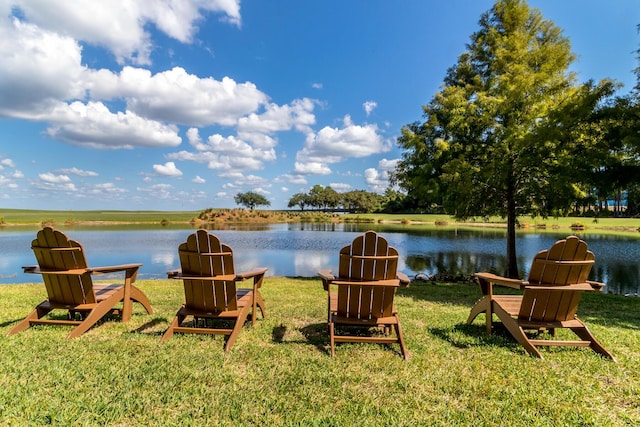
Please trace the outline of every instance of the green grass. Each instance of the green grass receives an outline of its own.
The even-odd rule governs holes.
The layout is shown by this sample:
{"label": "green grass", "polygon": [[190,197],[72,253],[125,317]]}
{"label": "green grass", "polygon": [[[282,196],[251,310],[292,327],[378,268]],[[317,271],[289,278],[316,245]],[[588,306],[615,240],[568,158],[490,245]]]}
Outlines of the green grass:
{"label": "green grass", "polygon": [[262,290],[267,304],[267,319],[260,319],[252,329],[247,323],[229,354],[223,352],[223,336],[178,335],[160,346],[159,339],[183,299],[180,281],[152,280],[137,283],[150,298],[156,312],[149,316],[138,305],[129,324],[106,320],[76,340],[64,340],[69,328],[37,326],[9,338],[5,333],[44,297],[43,285],[0,285],[0,425],[284,425],[398,425],[618,426],[639,424],[640,405],[640,299],[612,295],[584,294],[579,313],[602,343],[619,359],[615,364],[584,348],[543,348],[544,360],[533,359],[503,331],[487,338],[482,316],[471,326],[464,325],[468,311],[481,292],[473,285],[418,283],[399,291],[396,301],[411,358],[405,363],[396,348],[372,344],[342,344],[337,347],[335,360],[330,357],[326,325],[326,298],[319,280],[268,277]]}
{"label": "green grass", "polygon": [[[111,211],[107,210],[81,211],[64,211],[0,209],[0,225],[41,225],[46,222],[55,226],[93,223],[98,225],[121,224],[144,225],[161,224],[185,224],[199,216],[200,211]],[[633,233],[640,231],[640,218],[600,218],[596,220],[586,217],[539,218],[519,217],[519,223],[527,230],[539,232],[561,230],[571,230],[571,225],[578,222],[585,226],[584,232]],[[465,226],[448,215],[434,214],[379,214],[347,214],[337,216],[339,220],[356,222],[360,221],[373,223],[382,222],[392,222],[414,227],[421,223],[431,226]],[[255,216],[259,215],[263,217],[262,223],[271,219],[275,222],[291,220],[283,211],[260,210],[252,214]],[[301,212],[294,210],[296,220],[304,219],[317,221],[330,221],[332,216],[320,213]],[[505,219],[499,217],[481,218],[465,220],[465,224],[476,222],[491,226],[505,226]],[[244,218],[239,221],[248,221]]]}
{"label": "green grass", "polygon": [[89,221],[123,223],[137,223],[141,224],[150,223],[159,223],[164,220],[175,222],[187,222],[198,216],[199,212],[193,211],[86,211],[79,210],[77,211],[72,210],[64,211],[7,209],[0,209],[0,217],[4,218],[5,224],[36,224],[40,225],[43,221],[58,224],[71,224],[77,222]]}

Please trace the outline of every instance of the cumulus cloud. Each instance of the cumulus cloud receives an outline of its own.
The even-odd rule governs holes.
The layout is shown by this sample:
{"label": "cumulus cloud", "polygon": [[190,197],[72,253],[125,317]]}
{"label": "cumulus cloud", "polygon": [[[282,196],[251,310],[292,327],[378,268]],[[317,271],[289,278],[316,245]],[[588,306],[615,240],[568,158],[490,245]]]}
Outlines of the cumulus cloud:
{"label": "cumulus cloud", "polygon": [[227,125],[235,125],[239,118],[255,111],[267,101],[267,96],[252,83],[238,83],[226,76],[220,81],[210,77],[203,78],[188,73],[180,67],[154,74],[146,69],[127,66],[118,74],[105,70],[100,70],[89,74],[87,86],[92,97],[102,99],[127,98],[127,109],[151,119],[195,126],[204,126],[216,124]]}
{"label": "cumulus cloud", "polygon": [[3,17],[0,21],[0,55],[2,59],[2,67],[0,67],[0,91],[3,95],[0,99],[0,115],[19,118],[27,118],[49,110],[58,100],[83,97],[84,93],[82,83],[85,69],[81,64],[81,48],[77,41],[67,36],[44,30],[32,24],[24,23],[16,19],[9,20]]}
{"label": "cumulus cloud", "polygon": [[262,142],[267,140],[262,136],[292,129],[305,133],[311,132],[311,126],[315,123],[314,106],[314,102],[307,98],[294,100],[290,105],[279,106],[271,103],[265,106],[265,111],[260,114],[253,113],[238,120],[238,135],[243,138],[250,140],[257,145],[262,146],[269,145]]}
{"label": "cumulus cloud", "polygon": [[206,183],[206,180],[200,177],[201,176],[197,176],[191,181],[197,184],[202,184]]}
{"label": "cumulus cloud", "polygon": [[196,23],[201,19],[203,11],[222,13],[229,22],[240,25],[240,0],[199,0],[163,1],[150,2],[143,0],[111,0],[107,2],[98,1],[68,0],[61,2],[53,2],[46,0],[8,0],[11,6],[20,10],[26,19],[45,29],[62,34],[67,34],[76,39],[84,40],[92,44],[103,46],[111,51],[119,62],[130,61],[141,64],[148,64],[152,46],[149,33],[144,28],[151,23],[167,35],[183,43],[191,42],[197,29]]}
{"label": "cumulus cloud", "polygon": [[365,111],[367,116],[369,116],[373,110],[377,107],[377,102],[373,101],[367,101],[363,103],[363,107]]}
{"label": "cumulus cloud", "polygon": [[130,111],[113,113],[101,102],[90,102],[86,104],[76,101],[69,105],[60,104],[58,109],[53,112],[52,117],[56,118],[56,124],[47,129],[47,134],[53,138],[76,145],[82,145],[97,148],[108,148],[159,147],[173,147],[179,145],[182,140],[177,134],[178,130],[175,125],[168,125],[142,117]]}
{"label": "cumulus cloud", "polygon": [[52,173],[42,173],[38,175],[40,176],[39,177],[42,181],[50,183],[66,183],[71,182],[71,180],[68,175],[61,174],[57,175]]}
{"label": "cumulus cloud", "polygon": [[[68,143],[96,148],[169,147],[181,144],[175,124],[202,126],[215,124],[235,125],[240,117],[254,112],[267,101],[267,96],[249,82],[239,84],[227,76],[220,81],[210,77],[198,77],[179,67],[153,74],[148,69],[126,66],[119,72],[102,69],[91,69],[83,64],[82,43],[98,45],[111,50],[116,57],[144,64],[150,43],[144,26],[151,22],[169,36],[185,43],[191,42],[203,12],[221,13],[236,24],[240,23],[239,0],[199,0],[144,2],[140,0],[115,0],[111,2],[88,2],[76,0],[62,2],[9,0],[2,4],[3,15],[0,19],[0,55],[3,59],[0,75],[0,116],[50,123],[47,133],[50,137]],[[122,112],[110,109],[123,103],[127,106]]]}
{"label": "cumulus cloud", "polygon": [[98,173],[91,171],[84,170],[77,168],[73,167],[75,168],[58,169],[54,172],[62,174],[68,174],[80,176],[85,177],[94,177],[98,176]]}
{"label": "cumulus cloud", "polygon": [[300,162],[295,162],[295,166],[294,169],[295,173],[303,175],[308,175],[312,174],[317,175],[327,175],[331,173],[331,169],[324,163],[320,162],[308,162],[304,163]]}
{"label": "cumulus cloud", "polygon": [[338,192],[344,192],[348,191],[353,187],[349,184],[345,183],[330,183],[329,186],[333,189]]}
{"label": "cumulus cloud", "polygon": [[154,164],[153,167],[154,172],[160,175],[164,176],[175,177],[181,176],[184,174],[176,166],[174,162],[166,162],[164,165]]}
{"label": "cumulus cloud", "polygon": [[194,161],[200,163],[207,163],[208,168],[225,171],[232,170],[257,170],[263,168],[264,162],[276,160],[276,154],[274,148],[270,147],[255,146],[235,136],[231,135],[226,137],[219,134],[214,134],[208,137],[206,142],[202,140],[197,129],[192,128],[187,131],[187,139],[196,151],[194,152],[183,150],[179,152],[169,154],[167,157],[173,160],[190,161]]}
{"label": "cumulus cloud", "polygon": [[5,159],[0,160],[0,170],[4,169],[4,167],[15,168],[15,164],[12,159],[7,158],[3,158]]}
{"label": "cumulus cloud", "polygon": [[389,187],[390,181],[389,183],[390,172],[395,169],[399,159],[393,159],[389,160],[385,158],[379,161],[378,165],[378,169],[374,168],[370,168],[366,169],[364,174],[365,180],[371,191],[382,193]]}
{"label": "cumulus cloud", "polygon": [[[369,124],[361,126],[352,123],[351,118],[347,115],[344,119],[344,126],[340,128],[325,127],[316,134],[308,135],[303,149],[297,153],[296,172],[303,173],[314,173],[329,174],[330,170],[327,164],[340,162],[347,158],[356,158],[365,157],[387,151],[391,149],[391,144],[379,135],[377,125]],[[315,169],[319,172],[311,172]]]}

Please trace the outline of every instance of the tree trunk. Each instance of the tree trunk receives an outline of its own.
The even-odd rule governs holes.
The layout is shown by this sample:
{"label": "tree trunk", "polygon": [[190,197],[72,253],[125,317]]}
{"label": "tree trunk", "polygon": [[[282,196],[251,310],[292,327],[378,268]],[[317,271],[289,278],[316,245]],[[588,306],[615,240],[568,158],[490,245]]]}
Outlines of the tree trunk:
{"label": "tree trunk", "polygon": [[507,260],[505,276],[511,278],[519,278],[518,266],[517,266],[516,243],[516,212],[515,191],[513,177],[509,177],[507,192]]}

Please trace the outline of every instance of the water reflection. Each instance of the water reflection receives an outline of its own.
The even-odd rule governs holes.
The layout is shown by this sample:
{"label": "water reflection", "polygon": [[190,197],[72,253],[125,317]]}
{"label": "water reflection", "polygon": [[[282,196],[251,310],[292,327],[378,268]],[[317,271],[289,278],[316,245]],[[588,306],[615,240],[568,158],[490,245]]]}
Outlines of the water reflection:
{"label": "water reflection", "polygon": [[[369,229],[383,233],[390,243],[398,249],[401,255],[399,269],[410,275],[446,273],[454,275],[470,274],[476,271],[489,271],[501,274],[505,269],[506,230],[502,229],[463,228],[393,224],[296,223],[292,224],[225,224],[211,230],[234,249],[237,271],[243,271],[262,266],[269,268],[268,275],[289,276],[315,276],[319,269],[337,269],[338,251],[353,240],[357,235]],[[125,227],[75,227],[62,229],[72,238],[81,242],[86,249],[89,263],[94,266],[142,262],[139,278],[165,278],[167,271],[178,268],[177,247],[195,229],[186,227],[129,226]],[[638,294],[640,287],[640,234],[616,235],[586,233],[580,235],[597,256],[591,279],[608,283],[607,292],[626,294]],[[21,266],[34,264],[35,260],[29,248],[38,228],[6,228],[0,230],[0,283],[41,282],[40,276],[22,274]],[[531,260],[538,251],[548,248],[556,241],[570,233],[554,232],[520,231],[517,238],[518,263],[521,277],[526,277]]]}

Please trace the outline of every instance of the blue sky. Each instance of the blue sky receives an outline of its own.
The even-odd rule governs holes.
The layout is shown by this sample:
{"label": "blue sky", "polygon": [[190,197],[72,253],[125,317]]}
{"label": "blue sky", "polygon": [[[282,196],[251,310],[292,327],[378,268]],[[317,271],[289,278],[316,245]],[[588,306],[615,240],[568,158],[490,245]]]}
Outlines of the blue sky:
{"label": "blue sky", "polygon": [[[401,154],[394,143],[403,125],[421,119],[421,106],[428,103],[478,27],[479,16],[494,5],[490,0],[317,0],[179,0],[100,0],[0,0],[0,193],[0,207],[38,209],[200,210],[209,207],[235,207],[233,195],[251,190],[263,194],[275,209],[285,208],[292,194],[308,191],[314,185],[332,186],[336,191],[363,190],[383,192],[388,184],[388,174]],[[581,80],[612,78],[624,84],[621,94],[627,94],[635,84],[636,50],[639,46],[640,3],[636,0],[532,0],[528,2],[565,31],[577,59],[572,68]]]}

